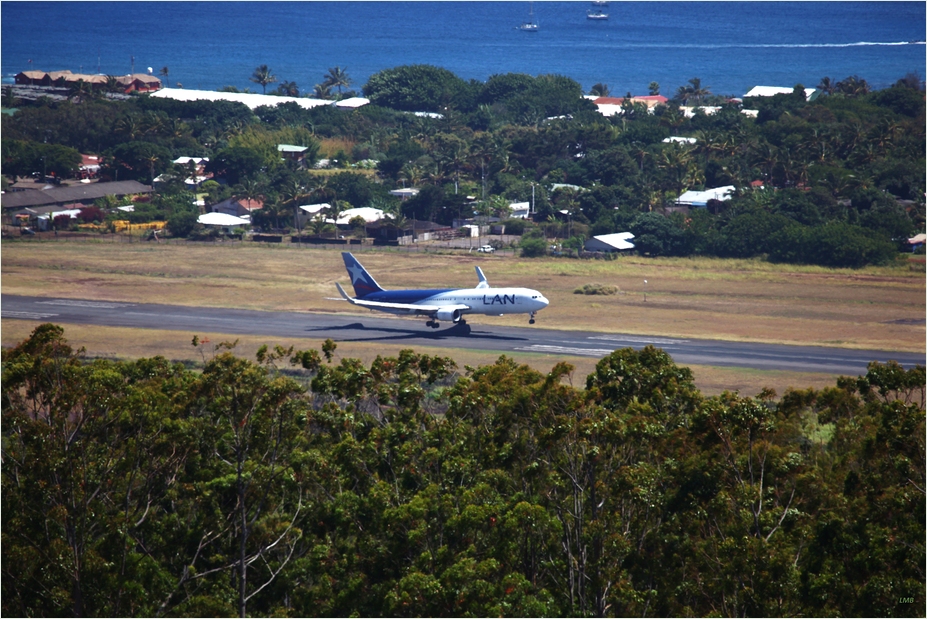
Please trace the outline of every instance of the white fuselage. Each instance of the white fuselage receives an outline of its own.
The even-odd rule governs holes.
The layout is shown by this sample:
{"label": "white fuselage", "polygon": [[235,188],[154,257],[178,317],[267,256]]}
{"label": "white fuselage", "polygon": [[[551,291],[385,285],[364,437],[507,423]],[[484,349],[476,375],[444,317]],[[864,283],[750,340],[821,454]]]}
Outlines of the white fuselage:
{"label": "white fuselage", "polygon": [[539,291],[525,288],[473,288],[444,291],[434,295],[420,300],[415,304],[440,307],[458,305],[465,305],[470,308],[462,313],[467,313],[491,315],[501,315],[509,313],[529,313],[538,311],[547,307],[549,302]]}

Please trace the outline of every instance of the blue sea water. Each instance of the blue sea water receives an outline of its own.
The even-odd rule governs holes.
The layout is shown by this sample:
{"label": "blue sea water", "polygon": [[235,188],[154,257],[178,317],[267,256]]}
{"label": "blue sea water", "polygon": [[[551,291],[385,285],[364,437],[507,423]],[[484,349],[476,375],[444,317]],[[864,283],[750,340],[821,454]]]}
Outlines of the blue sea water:
{"label": "blue sea water", "polygon": [[670,94],[696,76],[716,94],[741,95],[755,85],[814,86],[825,76],[838,80],[856,74],[877,88],[887,87],[909,72],[925,77],[925,2],[610,2],[608,22],[586,20],[589,2],[534,2],[533,11],[541,30],[534,34],[514,28],[528,18],[529,2],[5,2],[0,3],[0,61],[4,83],[21,71],[32,69],[114,74],[169,68],[168,85],[211,90],[230,85],[260,92],[260,86],[248,80],[256,66],[266,63],[279,80],[295,81],[306,94],[332,66],[345,68],[358,90],[376,71],[405,64],[424,63],[446,68],[465,79],[485,80],[495,73],[562,74],[577,80],[587,90],[596,83],[606,83],[614,95],[645,94],[651,81],[659,82],[663,94]]}

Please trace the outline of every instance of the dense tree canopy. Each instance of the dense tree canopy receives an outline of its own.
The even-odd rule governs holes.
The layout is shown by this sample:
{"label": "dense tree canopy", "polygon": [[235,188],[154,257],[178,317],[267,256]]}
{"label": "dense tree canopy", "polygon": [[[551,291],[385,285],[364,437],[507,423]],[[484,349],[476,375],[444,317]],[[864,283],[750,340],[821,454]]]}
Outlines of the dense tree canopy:
{"label": "dense tree canopy", "polygon": [[202,372],[158,358],[133,361],[87,360],[68,345],[61,328],[46,323],[17,347],[3,351],[2,606],[7,615],[178,616],[278,615],[457,616],[797,615],[912,616],[924,613],[925,508],[924,369],[872,363],[866,376],[840,379],[832,388],[776,394],[703,396],[693,385],[691,372],[654,347],[618,350],[600,361],[582,389],[569,386],[570,366],[561,362],[544,375],[503,356],[494,364],[460,372],[450,359],[403,351],[396,357],[377,357],[370,365],[338,356],[331,340],[320,351],[261,347],[253,361],[234,356],[234,343],[191,342],[204,353]]}

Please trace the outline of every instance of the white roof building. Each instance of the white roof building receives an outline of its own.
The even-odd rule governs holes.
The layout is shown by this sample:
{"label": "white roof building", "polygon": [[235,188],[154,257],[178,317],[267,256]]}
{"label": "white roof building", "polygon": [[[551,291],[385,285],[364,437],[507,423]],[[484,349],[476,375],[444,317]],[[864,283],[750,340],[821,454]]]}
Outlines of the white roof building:
{"label": "white roof building", "polygon": [[63,216],[67,216],[72,219],[77,218],[81,211],[80,209],[69,209],[45,214],[37,216],[37,227],[41,230],[47,230],[50,222],[59,217]]}
{"label": "white roof building", "polygon": [[353,97],[334,102],[335,107],[346,109],[353,109],[361,107],[370,103],[369,99],[361,97]]}
{"label": "white roof building", "polygon": [[632,249],[636,246],[629,241],[635,236],[630,232],[623,232],[611,234],[594,236],[585,242],[584,247],[585,251],[618,251]]}
{"label": "white roof building", "polygon": [[[790,94],[794,92],[794,88],[782,87],[760,86],[756,86],[743,96],[744,98],[751,97],[769,97],[781,94]],[[810,101],[817,89],[812,88],[804,88],[806,100]]]}
{"label": "white roof building", "polygon": [[301,154],[306,151],[308,147],[296,145],[284,144],[278,144],[277,147],[278,152],[285,153]]}
{"label": "white roof building", "polygon": [[307,213],[311,215],[314,215],[320,212],[320,211],[330,209],[331,205],[328,203],[321,203],[317,204],[305,205],[300,205],[298,208]]}
{"label": "white roof building", "polygon": [[709,200],[714,200],[725,201],[730,199],[731,195],[736,188],[732,185],[700,191],[690,190],[685,192],[676,200],[676,204],[680,206],[699,207],[706,207]]}
{"label": "white roof building", "polygon": [[344,210],[340,213],[337,220],[327,219],[327,223],[334,223],[337,225],[348,225],[351,220],[357,217],[363,218],[368,224],[386,218],[393,218],[393,216],[379,209],[368,207],[361,207]]}
{"label": "white roof building", "polygon": [[171,162],[175,164],[185,165],[189,164],[191,161],[198,166],[205,163],[209,163],[209,158],[189,157],[184,156],[176,159]]}
{"label": "white roof building", "polygon": [[201,224],[210,226],[233,227],[250,225],[250,220],[234,216],[226,213],[216,212],[211,212],[199,216],[197,221]]}
{"label": "white roof building", "polygon": [[530,202],[514,202],[509,204],[510,211],[510,217],[514,219],[527,219],[530,215]]}
{"label": "white roof building", "polygon": [[242,103],[253,110],[261,106],[276,106],[283,103],[293,102],[305,109],[326,105],[331,105],[331,101],[319,99],[280,96],[249,93],[238,93],[170,88],[164,88],[150,94],[154,97],[185,101],[205,100],[212,101],[229,101]]}
{"label": "white roof building", "polygon": [[416,188],[402,188],[389,191],[389,194],[398,197],[404,201],[408,199],[417,195],[420,190]]}
{"label": "white roof building", "polygon": [[695,144],[697,141],[697,139],[693,137],[670,136],[662,140],[663,143],[672,143],[691,144]]}

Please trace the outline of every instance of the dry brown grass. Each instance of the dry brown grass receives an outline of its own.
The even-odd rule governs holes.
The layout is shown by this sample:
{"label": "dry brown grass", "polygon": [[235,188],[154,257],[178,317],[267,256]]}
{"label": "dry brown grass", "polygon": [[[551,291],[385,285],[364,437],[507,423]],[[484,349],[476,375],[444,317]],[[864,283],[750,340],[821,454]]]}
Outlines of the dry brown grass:
{"label": "dry brown grass", "polygon": [[[210,356],[214,347],[221,342],[239,340],[234,350],[237,355],[252,359],[260,345],[321,349],[322,341],[303,338],[277,338],[257,336],[231,336],[218,333],[195,333],[201,338],[208,338],[209,343],[200,348],[192,347],[192,332],[139,329],[85,325],[65,325],[65,337],[74,348],[84,347],[89,358],[133,359],[162,356],[173,361],[186,361],[198,364]],[[696,384],[704,395],[715,395],[725,391],[736,391],[752,397],[768,386],[781,395],[788,388],[821,388],[834,385],[837,376],[826,374],[753,370],[690,365]],[[406,346],[355,342],[338,343],[335,358],[357,358],[369,365],[378,355],[395,356]],[[465,372],[465,366],[477,367],[494,363],[501,355],[461,349],[419,348],[420,353],[453,357],[461,373]],[[11,347],[26,339],[39,322],[16,320],[3,321],[2,346]],[[562,358],[558,356],[521,353],[512,353],[509,357],[542,373],[548,373]],[[589,358],[570,358],[569,362],[576,368],[568,380],[576,388],[584,388],[587,375],[593,371],[598,360]]]}
{"label": "dry brown grass", "polygon": [[320,145],[319,154],[321,158],[330,158],[334,156],[340,151],[350,155],[356,143],[355,141],[343,138],[323,138]]}
{"label": "dry brown grass", "polygon": [[[555,258],[530,260],[506,256],[449,255],[392,251],[363,251],[358,256],[384,288],[466,286],[476,284],[473,265],[480,264],[493,285],[518,285],[540,289],[552,302],[539,316],[539,326],[667,336],[817,345],[916,352],[925,351],[925,283],[923,262],[909,267],[834,270],[812,267],[784,267],[757,261],[697,259],[646,259],[628,256],[612,261],[584,261]],[[250,243],[225,245],[69,243],[7,241],[2,251],[2,291],[12,294],[271,310],[300,310],[358,313],[342,302],[327,299],[336,296],[334,281],[348,282],[339,252],[331,249],[264,246]],[[619,294],[605,297],[572,294],[575,288],[592,282],[618,287]],[[495,318],[477,316],[467,319],[474,324],[525,325],[524,315]]]}

